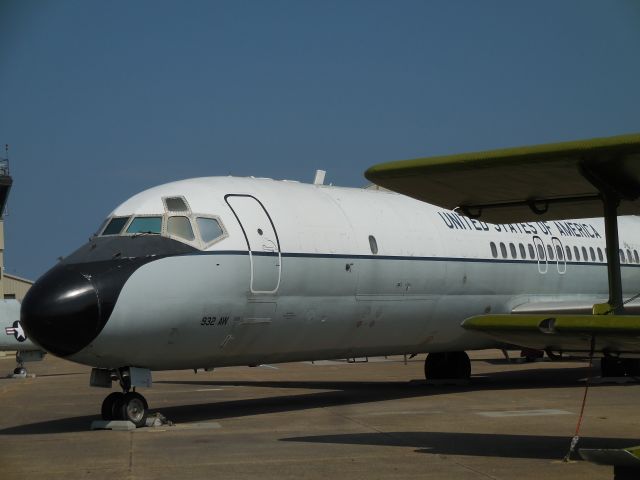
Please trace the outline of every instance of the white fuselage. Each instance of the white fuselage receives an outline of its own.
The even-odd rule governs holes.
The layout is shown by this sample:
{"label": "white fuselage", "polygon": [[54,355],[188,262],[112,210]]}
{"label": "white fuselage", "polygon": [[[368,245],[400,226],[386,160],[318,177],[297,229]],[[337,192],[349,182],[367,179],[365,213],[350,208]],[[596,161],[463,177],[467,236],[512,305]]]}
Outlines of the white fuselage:
{"label": "white fuselage", "polygon": [[[162,198],[184,196],[194,217],[198,214],[218,217],[226,235],[205,249],[202,243],[194,253],[156,259],[138,268],[124,284],[108,322],[90,345],[68,358],[97,367],[112,368],[128,365],[154,369],[179,369],[394,354],[481,349],[497,346],[493,339],[461,329],[460,323],[471,315],[506,312],[526,303],[567,301],[586,304],[607,298],[606,258],[597,255],[604,254],[605,240],[602,220],[554,221],[511,225],[489,225],[400,195],[374,189],[341,188],[253,178],[213,177],[174,182],[144,191],[120,205],[110,216],[164,215],[164,234],[169,215]],[[640,292],[639,266],[636,252],[640,249],[640,219],[633,217],[620,218],[620,242],[625,254],[632,257],[622,265],[623,284],[626,295]]]}

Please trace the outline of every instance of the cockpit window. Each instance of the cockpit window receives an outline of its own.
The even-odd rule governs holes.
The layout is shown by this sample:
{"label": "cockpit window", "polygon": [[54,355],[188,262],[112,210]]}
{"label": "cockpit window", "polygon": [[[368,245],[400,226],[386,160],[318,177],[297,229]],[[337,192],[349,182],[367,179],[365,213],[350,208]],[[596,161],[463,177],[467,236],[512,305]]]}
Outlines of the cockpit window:
{"label": "cockpit window", "polygon": [[224,231],[217,220],[212,218],[198,217],[197,216],[196,220],[202,239],[206,244],[224,235]]}
{"label": "cockpit window", "polygon": [[106,227],[102,232],[101,235],[116,235],[120,234],[125,225],[129,219],[129,217],[113,217]]}
{"label": "cockpit window", "polygon": [[191,224],[188,217],[184,216],[173,216],[168,218],[167,225],[167,233],[170,235],[179,237],[184,239],[190,241],[194,240],[195,238]]}
{"label": "cockpit window", "polygon": [[173,212],[188,212],[189,209],[183,197],[168,197],[164,199],[167,210]]}
{"label": "cockpit window", "polygon": [[162,229],[162,217],[158,216],[149,217],[135,217],[127,229],[126,232],[130,234],[143,233],[160,234]]}

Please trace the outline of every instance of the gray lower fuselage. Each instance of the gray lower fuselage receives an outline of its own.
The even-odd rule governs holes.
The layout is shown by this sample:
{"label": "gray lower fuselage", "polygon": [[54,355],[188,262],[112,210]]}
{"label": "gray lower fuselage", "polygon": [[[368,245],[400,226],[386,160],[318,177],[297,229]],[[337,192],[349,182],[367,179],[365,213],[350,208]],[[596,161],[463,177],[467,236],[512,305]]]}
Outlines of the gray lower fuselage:
{"label": "gray lower fuselage", "polygon": [[[155,369],[175,369],[257,364],[304,360],[491,348],[497,344],[485,336],[465,331],[460,326],[461,320],[475,314],[509,312],[519,304],[535,301],[568,300],[582,301],[606,295],[606,269],[604,265],[577,264],[568,266],[571,273],[554,279],[540,276],[535,262],[469,261],[462,259],[403,259],[308,255],[282,256],[282,276],[277,294],[257,294],[250,291],[250,267],[248,253],[220,253],[167,257],[140,267],[126,283],[108,322],[101,333],[88,347],[69,358],[95,366],[135,365]],[[623,269],[628,284],[634,271]]]}

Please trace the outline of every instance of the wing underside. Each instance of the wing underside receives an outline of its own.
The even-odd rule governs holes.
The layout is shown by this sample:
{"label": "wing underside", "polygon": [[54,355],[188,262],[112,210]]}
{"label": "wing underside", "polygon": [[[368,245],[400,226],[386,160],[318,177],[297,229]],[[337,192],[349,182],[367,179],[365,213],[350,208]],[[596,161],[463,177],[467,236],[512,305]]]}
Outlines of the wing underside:
{"label": "wing underside", "polygon": [[619,215],[640,214],[640,202],[634,202],[640,194],[640,134],[581,141],[425,158],[385,163],[373,166],[364,175],[371,181],[383,187],[451,210],[457,209],[462,213],[494,223],[508,223],[532,221],[599,217],[603,215],[600,191],[594,184],[614,191],[621,199],[618,211]]}

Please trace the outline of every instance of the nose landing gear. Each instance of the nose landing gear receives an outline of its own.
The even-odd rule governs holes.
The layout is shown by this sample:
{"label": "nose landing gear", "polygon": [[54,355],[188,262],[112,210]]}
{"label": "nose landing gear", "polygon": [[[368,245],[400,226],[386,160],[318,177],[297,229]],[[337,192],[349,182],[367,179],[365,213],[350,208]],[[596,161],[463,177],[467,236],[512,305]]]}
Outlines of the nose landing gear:
{"label": "nose landing gear", "polygon": [[40,361],[44,358],[45,352],[39,351],[17,351],[15,356],[17,365],[13,372],[12,378],[25,378],[29,375],[25,366],[25,362]]}
{"label": "nose landing gear", "polygon": [[145,426],[148,413],[148,404],[144,396],[135,391],[135,386],[151,386],[151,378],[149,370],[131,367],[113,370],[94,369],[92,373],[92,385],[110,388],[113,381],[117,379],[123,392],[111,392],[104,400],[101,407],[101,418],[106,421],[119,420],[130,421],[137,427]]}
{"label": "nose landing gear", "polygon": [[140,394],[133,391],[124,393],[122,392],[114,392],[108,395],[102,403],[101,412],[102,419],[107,421],[114,420],[123,420],[132,422],[137,427],[145,426],[148,410],[148,405],[146,399]]}

